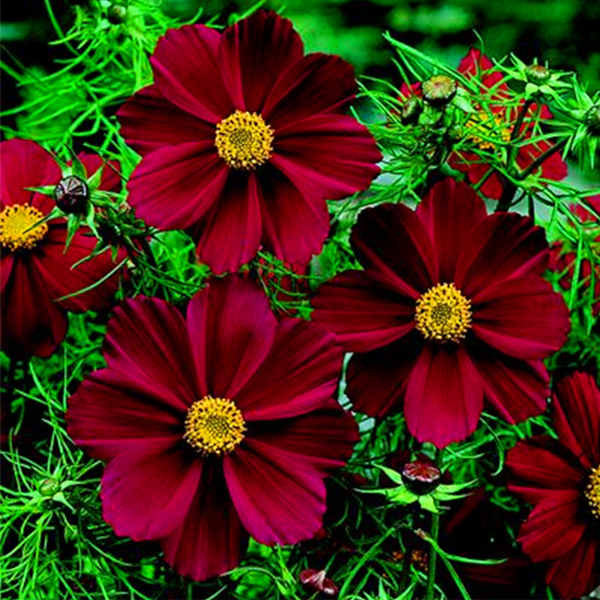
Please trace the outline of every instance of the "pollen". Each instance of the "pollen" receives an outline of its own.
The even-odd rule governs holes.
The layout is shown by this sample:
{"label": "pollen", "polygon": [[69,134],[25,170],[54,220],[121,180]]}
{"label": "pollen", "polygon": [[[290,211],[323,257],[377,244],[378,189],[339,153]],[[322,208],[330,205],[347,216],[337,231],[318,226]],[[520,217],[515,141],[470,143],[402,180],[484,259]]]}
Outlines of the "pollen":
{"label": "pollen", "polygon": [[485,111],[480,109],[469,118],[465,124],[465,128],[468,130],[467,138],[477,145],[481,149],[493,150],[497,147],[493,139],[507,143],[510,141],[512,133],[512,127],[506,125],[503,113],[495,113],[491,114]]}
{"label": "pollen", "polygon": [[39,223],[44,217],[43,213],[37,209],[27,204],[13,204],[5,208],[0,214],[0,243],[11,251],[24,250],[31,250],[42,240],[48,231],[48,225],[45,223]]}
{"label": "pollen", "polygon": [[231,400],[206,396],[192,404],[188,411],[185,422],[185,432],[183,438],[191,447],[203,456],[222,456],[231,452],[237,447],[244,437],[246,426],[241,412]]}
{"label": "pollen", "polygon": [[273,151],[274,130],[267,124],[259,114],[236,110],[234,113],[217,124],[216,129],[215,145],[220,156],[232,169],[254,170],[268,161]]}
{"label": "pollen", "polygon": [[600,465],[593,469],[590,474],[588,483],[585,490],[585,495],[589,503],[592,514],[598,519],[600,519]]}
{"label": "pollen", "polygon": [[417,299],[415,315],[416,327],[426,339],[442,342],[457,342],[465,337],[467,331],[471,326],[472,313],[470,301],[451,283],[439,283],[428,290]]}

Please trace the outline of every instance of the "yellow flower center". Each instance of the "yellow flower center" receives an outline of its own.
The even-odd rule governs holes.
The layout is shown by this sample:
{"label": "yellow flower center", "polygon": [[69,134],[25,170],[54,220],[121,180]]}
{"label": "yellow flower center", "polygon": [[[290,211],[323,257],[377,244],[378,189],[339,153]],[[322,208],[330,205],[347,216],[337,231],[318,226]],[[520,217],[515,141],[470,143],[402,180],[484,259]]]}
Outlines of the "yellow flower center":
{"label": "yellow flower center", "polygon": [[215,145],[219,155],[230,167],[236,169],[253,170],[262,165],[270,158],[273,151],[272,145],[274,137],[274,131],[263,119],[259,114],[236,110],[234,113],[217,124],[216,129]]}
{"label": "yellow flower center", "polygon": [[510,141],[512,133],[512,127],[506,125],[505,119],[503,113],[490,113],[480,109],[469,118],[465,124],[465,127],[468,131],[467,138],[477,145],[482,149],[494,150],[497,146],[490,138],[496,139],[506,143]]}
{"label": "yellow flower center", "polygon": [[417,299],[415,317],[416,327],[426,339],[431,339],[441,342],[456,342],[463,338],[471,325],[472,314],[470,301],[451,283],[439,283],[428,290]]}
{"label": "yellow flower center", "polygon": [[185,432],[183,438],[198,452],[204,456],[212,455],[221,456],[229,453],[235,449],[243,439],[246,428],[242,413],[232,401],[227,399],[206,396],[200,400],[194,402],[188,411],[185,422]]}
{"label": "yellow flower center", "polygon": [[0,214],[0,243],[11,251],[23,249],[29,250],[35,247],[44,237],[48,230],[48,225],[45,223],[36,224],[44,218],[43,213],[28,204],[14,204],[5,208]]}
{"label": "yellow flower center", "polygon": [[590,506],[592,514],[598,519],[600,519],[600,465],[591,471],[588,484],[586,487],[585,494]]}

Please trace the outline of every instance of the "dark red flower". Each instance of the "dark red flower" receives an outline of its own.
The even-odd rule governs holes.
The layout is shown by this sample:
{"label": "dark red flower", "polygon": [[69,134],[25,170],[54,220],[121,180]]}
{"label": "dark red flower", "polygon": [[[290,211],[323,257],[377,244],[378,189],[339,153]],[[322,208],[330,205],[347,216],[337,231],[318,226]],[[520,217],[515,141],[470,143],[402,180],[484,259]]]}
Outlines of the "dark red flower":
{"label": "dark red flower", "polygon": [[[66,253],[64,249],[67,233],[67,222],[64,218],[54,219],[32,229],[33,225],[53,210],[55,204],[53,198],[25,189],[58,184],[62,177],[60,169],[53,157],[40,146],[31,141],[15,139],[1,143],[0,202],[0,240],[2,244],[1,272],[2,349],[14,355],[27,355],[49,356],[64,338],[67,328],[66,310],[81,312],[98,309],[107,305],[116,290],[118,279],[117,274],[89,291],[61,301],[57,299],[88,287],[99,281],[118,265],[112,261],[110,252],[105,252],[90,260],[74,265],[91,254],[96,245],[96,240],[84,226],[75,234]],[[109,168],[105,168],[102,175],[101,189],[114,190],[120,183],[120,178]],[[82,154],[79,158],[90,175],[102,167],[102,159],[98,156]]]}
{"label": "dark red flower", "polygon": [[317,325],[287,317],[277,322],[263,293],[252,283],[234,277],[213,282],[189,302],[186,321],[174,307],[157,299],[128,300],[117,308],[108,328],[105,356],[108,367],[89,376],[69,402],[68,427],[73,440],[95,457],[108,461],[101,485],[104,518],[119,535],[139,540],[160,539],[168,562],[180,573],[201,581],[220,574],[238,565],[249,534],[263,544],[287,544],[310,538],[321,527],[325,504],[325,476],[334,468],[344,465],[358,436],[355,420],[333,400],[342,364],[342,351],[335,346],[333,336]]}
{"label": "dark red flower", "polygon": [[186,26],[170,31],[160,40],[151,60],[156,83],[138,92],[119,112],[123,136],[144,157],[129,182],[130,202],[144,221],[161,229],[189,229],[198,243],[198,257],[218,273],[235,269],[255,256],[260,244],[286,262],[306,263],[313,253],[319,252],[328,233],[329,219],[325,199],[339,199],[367,188],[379,171],[376,163],[382,158],[370,133],[352,117],[343,114],[357,92],[352,66],[338,57],[318,53],[303,55],[303,43],[289,21],[272,12],[259,11],[221,32],[201,25]]}
{"label": "dark red flower", "polygon": [[525,552],[533,561],[546,564],[546,581],[561,598],[579,598],[594,589],[600,581],[600,391],[590,374],[575,373],[564,378],[558,383],[552,405],[552,418],[559,440],[543,435],[519,442],[507,455],[507,465],[512,475],[512,482],[508,488],[534,507],[528,518],[522,526],[518,538]]}
{"label": "dark red flower", "polygon": [[448,179],[435,185],[414,212],[404,205],[385,204],[362,211],[351,235],[351,245],[364,270],[341,273],[320,288],[313,302],[313,318],[330,328],[345,349],[354,353],[347,370],[347,392],[356,409],[373,416],[383,416],[403,404],[409,431],[420,441],[430,441],[440,447],[465,438],[476,429],[484,398],[507,422],[515,423],[545,410],[549,378],[541,360],[563,346],[569,326],[568,312],[562,299],[541,276],[547,263],[548,249],[543,230],[533,225],[531,219],[512,213],[498,213],[487,216],[484,203],[468,185]]}

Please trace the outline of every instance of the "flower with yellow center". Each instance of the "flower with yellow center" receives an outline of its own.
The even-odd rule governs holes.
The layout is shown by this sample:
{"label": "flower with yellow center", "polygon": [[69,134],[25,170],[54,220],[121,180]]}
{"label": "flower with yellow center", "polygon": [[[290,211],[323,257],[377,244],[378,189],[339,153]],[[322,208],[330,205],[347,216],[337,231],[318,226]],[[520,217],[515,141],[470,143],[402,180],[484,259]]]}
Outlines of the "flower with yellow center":
{"label": "flower with yellow center", "polygon": [[600,519],[600,465],[591,471],[588,484],[585,490],[585,495],[589,503],[592,514],[598,519]]}
{"label": "flower with yellow center", "polygon": [[469,118],[465,124],[467,131],[467,138],[477,145],[480,149],[493,150],[496,148],[496,144],[489,140],[491,138],[496,138],[506,143],[510,141],[512,133],[512,127],[506,125],[503,114],[497,113],[489,113],[480,109]]}
{"label": "flower with yellow center", "polygon": [[254,170],[265,163],[270,158],[273,151],[272,145],[274,137],[274,131],[263,119],[259,114],[236,110],[233,114],[219,122],[216,127],[215,145],[219,155],[230,167],[235,169]]}
{"label": "flower with yellow center", "polygon": [[31,250],[42,240],[48,231],[48,225],[45,223],[39,223],[44,217],[43,213],[37,209],[27,204],[13,204],[5,208],[0,214],[0,240],[1,244],[13,252],[19,250]]}
{"label": "flower with yellow center", "polygon": [[470,301],[451,283],[439,283],[431,288],[421,295],[416,304],[415,319],[417,330],[421,332],[426,339],[442,342],[457,342],[465,337],[467,331],[471,325],[472,314]]}
{"label": "flower with yellow center", "polygon": [[193,448],[203,456],[221,456],[230,453],[237,447],[244,437],[246,426],[241,412],[231,400],[207,396],[193,403],[189,409],[185,421],[185,432],[183,438]]}

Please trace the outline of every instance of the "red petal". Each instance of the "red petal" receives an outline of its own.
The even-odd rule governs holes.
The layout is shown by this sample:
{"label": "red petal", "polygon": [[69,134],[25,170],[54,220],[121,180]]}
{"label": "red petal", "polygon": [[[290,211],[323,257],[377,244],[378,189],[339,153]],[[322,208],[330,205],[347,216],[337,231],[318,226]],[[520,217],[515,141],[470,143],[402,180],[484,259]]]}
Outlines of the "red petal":
{"label": "red petal", "polygon": [[223,574],[239,564],[247,543],[247,538],[225,485],[220,467],[212,466],[206,461],[203,466],[202,482],[198,487],[190,508],[181,526],[174,531],[162,541],[166,561],[180,574],[201,581]]}
{"label": "red petal", "polygon": [[202,462],[198,457],[188,455],[179,449],[151,454],[143,451],[134,451],[119,455],[106,465],[101,483],[101,495],[104,520],[111,525],[118,536],[127,536],[137,541],[156,539],[167,535],[180,526],[189,509],[199,484],[202,467]]}
{"label": "red petal", "polygon": [[[568,169],[567,165],[563,160],[559,151],[541,164],[543,165],[532,173],[540,174],[540,169],[542,177],[556,181],[560,181],[566,177],[568,173]],[[541,155],[555,145],[543,140],[537,142],[524,145],[520,148],[516,158],[517,163],[522,169],[526,169]],[[525,137],[532,137],[530,133]]]}
{"label": "red petal", "polygon": [[463,74],[472,77],[480,76],[483,86],[489,89],[492,88],[495,90],[506,90],[507,86],[503,82],[504,76],[494,66],[491,60],[477,49],[471,48],[465,57],[461,61],[457,70]]}
{"label": "red petal", "polygon": [[233,113],[236,108],[223,81],[221,73],[222,66],[218,63],[218,49],[221,35],[214,29],[197,24],[184,26],[176,29],[171,29],[160,39],[150,60],[153,68],[157,88],[164,97],[184,111],[211,123],[216,123]]}
{"label": "red petal", "polygon": [[108,280],[98,283],[120,265],[125,255],[121,251],[115,261],[112,260],[112,252],[108,249],[93,258],[80,262],[89,257],[97,244],[97,239],[87,232],[87,228],[81,228],[75,233],[65,254],[64,250],[67,236],[67,227],[55,226],[50,228],[40,253],[35,259],[36,266],[54,300],[95,285],[91,290],[60,301],[60,306],[74,312],[84,312],[88,310],[98,310],[109,306],[118,288],[120,273],[116,271]]}
{"label": "red petal", "polygon": [[186,111],[182,110],[164,98],[156,85],[151,85],[139,91],[121,107],[117,114],[118,119],[121,125],[121,134],[130,146],[142,155],[146,155],[152,151],[166,146],[203,141],[210,141],[214,143],[215,131],[213,126]]}
{"label": "red petal", "polygon": [[472,188],[463,182],[457,182],[451,178],[447,178],[432,188],[419,205],[416,212],[433,242],[439,268],[439,281],[448,282],[454,281],[455,270],[458,258],[466,240],[468,240],[472,229],[487,216],[485,205]]}
{"label": "red petal", "polygon": [[438,281],[438,270],[433,245],[420,219],[414,212],[404,205],[385,204],[364,210],[360,213],[351,235],[351,243],[356,255],[363,266],[382,275],[401,293],[415,300]]}
{"label": "red petal", "polygon": [[414,302],[401,295],[381,277],[368,271],[350,271],[340,274],[321,286],[312,303],[314,310],[312,318],[334,332],[338,341],[346,350],[361,352],[384,346],[404,336],[414,328]]}
{"label": "red petal", "polygon": [[223,34],[219,49],[219,61],[224,80],[237,108],[252,112],[262,112],[266,119],[263,109],[266,99],[279,77],[297,61],[301,59],[303,54],[303,45],[300,37],[294,29],[291,22],[270,11],[261,10],[227,28]]}
{"label": "red petal", "polygon": [[231,173],[216,203],[193,229],[192,234],[197,241],[197,255],[199,260],[207,264],[216,275],[229,271],[237,271],[241,265],[246,263],[254,257],[259,249],[261,237],[261,222],[260,205],[255,174],[247,174]]}
{"label": "red petal", "polygon": [[295,264],[306,264],[312,255],[321,251],[329,230],[329,215],[326,204],[321,197],[304,196],[279,170],[265,166],[265,170],[259,174],[259,190],[262,216],[262,240],[264,248],[272,252],[280,259]]}
{"label": "red petal", "polygon": [[374,417],[380,417],[398,411],[401,407],[409,376],[422,349],[423,345],[422,336],[415,333],[410,334],[390,345],[374,351],[353,355],[349,363],[346,377],[347,385],[346,393],[353,403],[353,408],[358,411]]}
{"label": "red petal", "polygon": [[407,384],[405,403],[405,412],[408,429],[421,442],[431,442],[439,448],[466,438],[475,430],[481,413],[483,402],[482,384],[468,356],[461,346],[451,349],[427,344],[413,368]]}
{"label": "red petal", "polygon": [[544,230],[534,225],[531,219],[512,213],[496,213],[483,220],[472,232],[466,241],[458,262],[456,273],[456,285],[472,298],[491,284],[508,278],[529,275],[541,275],[546,267],[549,253]]}
{"label": "red petal", "polygon": [[192,298],[188,307],[188,329],[201,382],[206,380],[204,392],[217,397],[234,398],[264,362],[271,349],[275,338],[276,320],[270,309],[267,297],[252,283],[232,276],[221,280],[214,280]]}
{"label": "red petal", "polygon": [[257,541],[264,544],[293,544],[312,537],[322,524],[322,517],[325,511],[325,487],[322,474],[308,460],[301,460],[298,455],[247,437],[235,452],[224,458],[223,464],[228,487],[234,504],[244,526]]}
{"label": "red petal", "polygon": [[[516,358],[534,360],[545,358],[563,346],[569,329],[569,312],[561,296],[553,291],[552,286],[540,277],[531,276],[508,279],[492,285],[472,299],[473,311],[473,320],[472,331],[477,337],[498,350]],[[531,311],[526,307],[536,307]]]}
{"label": "red petal", "polygon": [[61,178],[61,172],[57,163],[49,153],[33,141],[18,139],[13,139],[0,143],[0,211],[9,205],[29,203],[36,207],[44,214],[49,213],[54,207],[54,202],[51,197],[24,190],[28,187],[38,187],[44,185],[57,184]]}
{"label": "red petal", "polygon": [[260,367],[236,396],[236,403],[242,411],[246,421],[278,419],[293,417],[325,406],[335,394],[342,369],[343,352],[334,343],[334,336],[316,324],[293,319],[286,318],[278,323],[275,338],[269,353]]}
{"label": "red petal", "polygon": [[193,364],[190,343],[184,319],[172,305],[157,299],[136,299],[125,301],[118,306],[108,326],[104,355],[108,368],[117,370],[128,378],[130,382],[141,389],[152,390],[151,396],[161,395],[174,406],[184,412],[198,397],[197,375]]}
{"label": "red petal", "polygon": [[218,155],[212,142],[198,142],[173,146],[168,145],[145,156],[133,173],[128,185],[129,193],[129,202],[136,211],[136,215],[150,224],[163,230],[186,228],[194,224],[214,206],[224,189],[229,171]]}
{"label": "red petal", "polygon": [[144,377],[144,374],[110,368],[97,371],[90,375],[70,398],[67,414],[69,436],[93,457],[108,460],[120,454],[143,449],[149,454],[164,449],[174,448],[181,442],[183,435],[186,406],[182,403],[176,392],[164,394],[164,386],[155,386],[155,376]]}
{"label": "red petal", "polygon": [[372,136],[367,129],[353,118],[345,115],[321,114],[280,128],[275,132],[274,153],[271,158],[271,163],[285,173],[301,192],[314,198],[340,199],[368,188],[372,180],[378,175],[380,170],[377,164],[381,159],[381,155]]}
{"label": "red petal", "polygon": [[556,393],[553,404],[553,420],[560,440],[578,456],[583,466],[588,469],[596,467],[600,464],[600,393],[592,375],[577,372],[560,380],[556,387]]}
{"label": "red petal", "polygon": [[48,357],[63,340],[66,334],[68,323],[64,310],[55,303],[43,277],[38,270],[36,261],[32,260],[33,254],[23,256],[11,257],[12,268],[6,270],[10,275],[4,272],[6,265],[6,257],[2,259],[3,278],[7,275],[7,280],[2,289],[1,303],[2,309],[2,349],[15,356],[26,357],[33,355]]}
{"label": "red petal", "polygon": [[353,67],[347,62],[337,56],[314,53],[301,58],[282,75],[270,92],[263,111],[264,116],[276,131],[320,113],[342,113],[354,97],[357,89]]}

